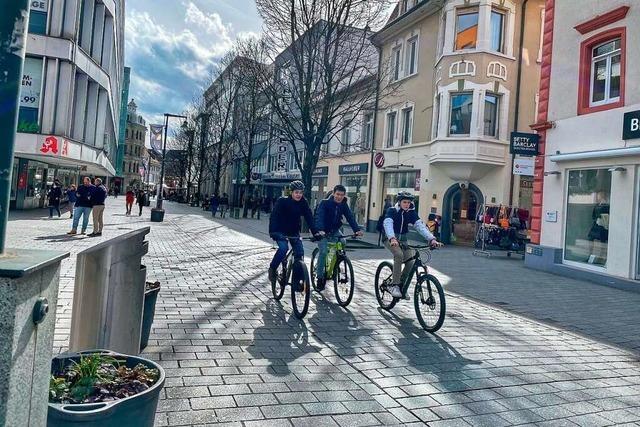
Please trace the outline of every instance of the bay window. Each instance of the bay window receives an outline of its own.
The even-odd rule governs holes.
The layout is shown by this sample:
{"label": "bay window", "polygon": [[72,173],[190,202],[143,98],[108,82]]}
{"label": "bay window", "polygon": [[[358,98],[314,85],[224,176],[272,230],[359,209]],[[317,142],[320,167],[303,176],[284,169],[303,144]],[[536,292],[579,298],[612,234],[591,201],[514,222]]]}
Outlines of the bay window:
{"label": "bay window", "polygon": [[491,50],[494,51],[504,53],[504,39],[505,17],[504,13],[494,9],[491,13]]}
{"label": "bay window", "polygon": [[484,121],[484,135],[489,137],[498,138],[498,129],[499,107],[499,101],[500,99],[498,95],[487,93],[485,96]]}
{"label": "bay window", "polygon": [[475,49],[477,44],[479,16],[478,8],[467,8],[463,9],[457,9],[456,15],[455,50]]}
{"label": "bay window", "polygon": [[469,135],[471,127],[471,118],[473,103],[473,92],[465,92],[463,93],[455,93],[451,95],[450,109],[449,114],[450,119],[449,128],[449,135]]}

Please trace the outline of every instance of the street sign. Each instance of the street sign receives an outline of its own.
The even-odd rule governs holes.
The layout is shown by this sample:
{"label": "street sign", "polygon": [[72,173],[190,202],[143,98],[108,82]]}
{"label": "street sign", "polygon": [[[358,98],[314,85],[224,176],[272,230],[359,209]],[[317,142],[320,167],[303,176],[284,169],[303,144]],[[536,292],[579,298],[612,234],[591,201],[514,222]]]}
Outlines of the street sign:
{"label": "street sign", "polygon": [[513,175],[530,176],[534,176],[535,168],[535,159],[531,157],[526,157],[522,158],[518,158],[514,159],[513,170]]}
{"label": "street sign", "polygon": [[375,154],[374,159],[374,163],[377,168],[381,168],[384,166],[385,162],[385,160],[384,153],[380,152],[379,152]]}
{"label": "street sign", "polygon": [[623,140],[634,139],[640,138],[640,110],[625,113],[623,119]]}
{"label": "street sign", "polygon": [[511,154],[527,156],[537,156],[538,154],[539,135],[537,134],[530,133],[512,132],[510,142],[510,152]]}

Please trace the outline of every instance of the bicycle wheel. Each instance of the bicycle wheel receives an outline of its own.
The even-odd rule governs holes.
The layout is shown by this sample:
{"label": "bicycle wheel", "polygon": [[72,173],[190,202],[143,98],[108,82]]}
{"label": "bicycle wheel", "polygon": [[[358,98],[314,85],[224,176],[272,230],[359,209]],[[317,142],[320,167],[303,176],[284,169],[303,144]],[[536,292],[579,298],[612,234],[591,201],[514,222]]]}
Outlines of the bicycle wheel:
{"label": "bicycle wheel", "polygon": [[424,274],[420,277],[415,287],[414,296],[414,304],[417,317],[422,327],[429,332],[435,332],[440,329],[445,319],[446,307],[445,296],[443,288],[437,278],[432,275]]}
{"label": "bicycle wheel", "polygon": [[311,289],[308,270],[302,259],[293,263],[291,274],[291,292],[292,304],[295,316],[299,319],[301,319],[307,314],[310,298]]}
{"label": "bicycle wheel", "polygon": [[318,259],[319,249],[315,248],[313,251],[311,258],[311,266],[310,277],[313,288],[316,292],[319,292],[317,288],[316,272]]}
{"label": "bicycle wheel", "polygon": [[271,283],[272,288],[272,292],[275,300],[279,301],[283,296],[285,289],[287,281],[287,269],[286,264],[284,261],[277,270],[277,278],[275,282]]}
{"label": "bicycle wheel", "polygon": [[345,257],[339,258],[334,270],[334,279],[333,277],[335,294],[338,304],[343,307],[347,307],[350,303],[353,297],[355,282],[353,269],[351,261]]}
{"label": "bicycle wheel", "polygon": [[375,294],[381,308],[387,310],[391,310],[397,303],[398,299],[393,297],[386,288],[392,284],[393,264],[387,261],[383,261],[378,267],[375,276]]}

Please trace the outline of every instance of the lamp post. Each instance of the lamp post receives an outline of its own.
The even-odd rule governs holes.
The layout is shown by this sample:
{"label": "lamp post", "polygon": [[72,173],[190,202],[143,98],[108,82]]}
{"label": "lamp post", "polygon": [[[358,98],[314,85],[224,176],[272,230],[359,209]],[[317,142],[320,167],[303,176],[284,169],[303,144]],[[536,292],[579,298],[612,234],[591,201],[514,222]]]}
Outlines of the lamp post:
{"label": "lamp post", "polygon": [[179,115],[168,113],[164,113],[165,120],[164,129],[164,135],[162,155],[161,165],[160,182],[160,188],[158,192],[157,199],[156,208],[152,209],[151,216],[151,222],[162,222],[164,217],[163,202],[164,181],[165,161],[166,154],[167,136],[169,117],[178,118],[182,118],[186,121],[187,117],[183,115]]}

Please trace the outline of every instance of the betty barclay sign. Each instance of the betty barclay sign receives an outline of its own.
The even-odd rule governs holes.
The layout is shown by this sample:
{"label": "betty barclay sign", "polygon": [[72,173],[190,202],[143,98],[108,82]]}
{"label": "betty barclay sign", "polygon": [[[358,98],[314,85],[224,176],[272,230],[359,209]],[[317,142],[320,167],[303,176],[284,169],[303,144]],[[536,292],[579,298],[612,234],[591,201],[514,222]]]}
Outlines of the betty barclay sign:
{"label": "betty barclay sign", "polygon": [[640,138],[640,110],[635,111],[631,111],[624,114],[623,127],[623,140],[634,139]]}
{"label": "betty barclay sign", "polygon": [[512,132],[511,134],[510,149],[510,153],[513,154],[527,156],[537,156],[538,154],[539,134],[528,133]]}
{"label": "betty barclay sign", "polygon": [[385,160],[384,153],[380,152],[379,152],[375,154],[374,159],[374,163],[377,168],[381,168],[384,166]]}

